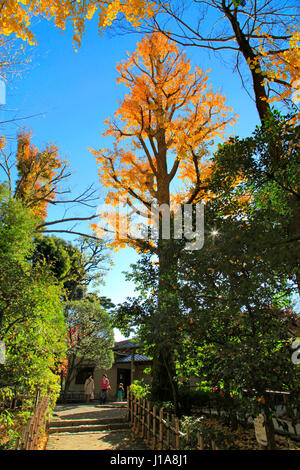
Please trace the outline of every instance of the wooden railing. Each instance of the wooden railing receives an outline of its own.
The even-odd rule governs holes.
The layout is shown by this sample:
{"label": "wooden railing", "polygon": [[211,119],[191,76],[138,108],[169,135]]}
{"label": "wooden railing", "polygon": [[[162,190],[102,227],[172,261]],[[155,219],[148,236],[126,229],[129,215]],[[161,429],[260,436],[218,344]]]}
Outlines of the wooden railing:
{"label": "wooden railing", "polygon": [[[188,427],[184,433],[180,428],[180,421],[175,415],[165,412],[163,408],[159,409],[155,406],[152,407],[150,401],[143,399],[138,399],[129,391],[127,405],[127,417],[131,428],[131,432],[136,436],[138,436],[144,440],[149,448],[153,450],[180,450],[184,447],[188,449],[190,441],[190,432]],[[199,431],[197,434],[197,450],[204,450],[204,439]],[[213,440],[211,444],[211,450],[218,450]]]}
{"label": "wooden railing", "polygon": [[29,420],[23,429],[22,436],[17,442],[16,448],[20,450],[38,450],[39,448],[41,433],[42,430],[44,430],[47,423],[48,417],[47,412],[49,405],[49,397],[45,396],[41,397],[38,391],[35,398],[35,402],[33,412]]}
{"label": "wooden railing", "polygon": [[12,396],[2,398],[0,401],[0,413],[7,412],[12,413],[12,415],[17,414],[18,410],[21,410],[26,401],[33,402],[33,407],[31,407],[30,418],[20,431],[17,432],[21,435],[16,441],[14,448],[16,450],[38,450],[41,436],[41,431],[44,430],[49,421],[49,417],[48,410],[50,401],[49,396],[41,396],[39,391],[36,391],[34,397],[28,393],[16,394]]}

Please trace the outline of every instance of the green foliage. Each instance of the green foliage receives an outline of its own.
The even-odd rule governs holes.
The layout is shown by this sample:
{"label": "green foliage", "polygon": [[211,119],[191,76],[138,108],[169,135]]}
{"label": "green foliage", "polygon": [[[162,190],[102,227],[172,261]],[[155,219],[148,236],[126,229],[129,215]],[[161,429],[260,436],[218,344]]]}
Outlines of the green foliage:
{"label": "green foliage", "polygon": [[33,250],[33,243],[32,236],[36,223],[35,218],[31,215],[30,211],[23,207],[21,203],[11,198],[11,196],[6,185],[4,184],[0,184],[0,255],[2,259],[8,260],[12,263],[16,262],[22,264],[22,266],[26,265],[26,260],[31,254]]}
{"label": "green foliage", "polygon": [[[137,328],[148,355],[155,355],[155,341],[159,337],[163,349],[172,346],[176,359],[176,375],[171,375],[174,386],[180,383],[180,378],[195,375],[213,394],[212,401],[217,410],[226,410],[225,418],[233,425],[236,420],[236,413],[246,418],[262,411],[269,419],[273,411],[265,390],[288,391],[299,400],[299,369],[291,361],[291,342],[299,330],[299,318],[292,303],[299,284],[299,128],[295,128],[279,115],[273,115],[248,139],[233,138],[219,148],[214,157],[212,173],[207,183],[216,196],[205,206],[205,245],[200,251],[182,250],[176,253],[178,260],[168,272],[167,286],[171,293],[160,300],[162,307],[168,307],[169,297],[174,308],[158,322],[155,313],[158,308],[159,272],[153,257],[146,255],[133,267],[129,277],[134,280],[140,293],[139,299],[129,299],[115,313],[116,323],[126,329]],[[191,412],[192,397],[179,388],[180,412]],[[241,392],[246,389],[252,393],[246,398]]]}
{"label": "green foliage", "polygon": [[23,401],[22,407],[14,412],[7,410],[1,414],[1,422],[3,426],[1,439],[11,445],[19,434],[21,427],[27,420],[32,409],[35,392],[39,388],[41,395],[51,394],[53,407],[59,392],[59,378],[56,374],[56,365],[66,357],[66,327],[62,304],[62,290],[47,266],[33,265],[29,260],[34,248],[33,240],[35,223],[30,211],[22,206],[19,202],[8,196],[2,186],[0,195],[1,199],[0,210],[0,338],[6,344],[6,362],[0,366],[0,391],[7,395],[23,394],[27,395],[27,399]]}
{"label": "green foliage", "polygon": [[224,144],[220,146],[213,159],[213,169],[209,184],[218,197],[220,214],[232,217],[232,214],[256,218],[256,223],[260,222],[259,238],[252,245],[261,251],[261,247],[268,248],[267,256],[268,262],[272,260],[273,266],[285,271],[287,276],[300,284],[299,270],[300,260],[299,244],[300,230],[299,222],[300,200],[300,126],[290,124],[290,116],[283,116],[274,112],[264,121],[264,125],[256,128],[252,136],[242,139],[237,137],[231,138]]}
{"label": "green foliage", "polygon": [[54,236],[41,236],[35,240],[35,249],[33,259],[34,264],[44,262],[50,267],[54,275],[59,281],[71,280],[75,275],[78,280],[84,276],[84,270],[82,264],[81,254],[73,247],[71,243]]}
{"label": "green foliage", "polygon": [[67,393],[71,382],[75,376],[75,372],[77,367],[86,360],[92,361],[99,367],[105,369],[111,368],[114,359],[112,349],[114,345],[114,335],[109,313],[102,307],[101,302],[104,300],[98,299],[95,295],[91,295],[79,301],[66,302],[64,308],[64,313],[68,330],[68,361],[67,374],[64,386],[64,394]]}
{"label": "green foliage", "polygon": [[56,279],[63,284],[66,294],[67,300],[81,300],[86,294],[87,286],[92,284],[94,288],[101,282],[105,271],[105,267],[110,261],[106,248],[101,240],[90,240],[83,237],[74,244],[63,239],[52,236],[50,237],[40,236],[35,239],[35,249],[32,258],[34,265],[43,263],[47,265],[51,270]]}
{"label": "green foliage", "polygon": [[214,397],[213,393],[207,390],[196,390],[186,386],[187,387],[179,387],[179,401],[181,406],[182,414],[189,414],[193,407],[202,408],[209,407],[209,403]]}
{"label": "green foliage", "polygon": [[101,307],[100,302],[92,301],[87,298],[82,300],[67,302],[64,307],[64,312],[69,334],[69,344],[68,355],[74,354],[79,358],[83,358],[97,361],[97,365],[102,368],[107,369],[111,368],[113,357],[112,348],[114,344],[113,330],[111,324],[109,314]]}
{"label": "green foliage", "polygon": [[150,385],[145,383],[144,379],[140,379],[142,380],[134,380],[132,384],[130,386],[130,391],[134,394],[137,399],[148,399],[150,396]]}
{"label": "green foliage", "polygon": [[35,239],[35,248],[32,259],[34,264],[39,264],[44,263],[49,267],[57,280],[62,283],[65,289],[66,297],[69,300],[81,300],[86,294],[88,284],[96,288],[101,282],[106,269],[105,266],[111,262],[106,248],[101,240],[90,240],[84,237],[80,238],[75,244],[54,236],[48,237],[40,236]]}
{"label": "green foliage", "polygon": [[204,450],[212,450],[212,440],[218,448],[224,449],[224,444],[227,450],[231,450],[238,449],[232,437],[229,429],[227,430],[216,421],[212,423],[207,423],[203,417],[185,417],[181,422],[183,432],[187,432],[187,428],[189,431],[189,444],[185,438],[182,445],[183,449],[194,450],[198,449],[198,433],[200,433],[203,438],[204,442]]}

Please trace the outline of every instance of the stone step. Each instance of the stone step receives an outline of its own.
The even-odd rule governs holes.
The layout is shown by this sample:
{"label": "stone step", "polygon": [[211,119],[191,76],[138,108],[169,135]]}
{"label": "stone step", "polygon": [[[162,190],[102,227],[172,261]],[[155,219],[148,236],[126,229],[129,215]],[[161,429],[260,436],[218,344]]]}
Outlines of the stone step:
{"label": "stone step", "polygon": [[56,427],[52,427],[52,424],[50,425],[49,434],[64,433],[73,433],[88,432],[101,431],[118,430],[129,429],[128,423],[123,421],[107,424],[93,424],[71,425],[67,425]]}
{"label": "stone step", "polygon": [[112,424],[122,422],[126,422],[126,418],[115,417],[110,418],[88,419],[67,419],[53,420],[50,425],[51,428],[64,427],[64,426],[71,427],[69,426],[91,425],[101,425]]}

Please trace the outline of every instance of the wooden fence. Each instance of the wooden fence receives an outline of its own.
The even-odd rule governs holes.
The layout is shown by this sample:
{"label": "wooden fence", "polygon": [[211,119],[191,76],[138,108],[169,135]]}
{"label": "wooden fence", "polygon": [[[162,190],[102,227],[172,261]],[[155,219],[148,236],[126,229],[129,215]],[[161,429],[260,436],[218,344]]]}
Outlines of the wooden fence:
{"label": "wooden fence", "polygon": [[[155,450],[181,450],[184,448],[188,449],[191,441],[189,428],[185,432],[181,432],[179,419],[175,415],[165,412],[163,408],[159,409],[155,406],[152,407],[150,401],[143,399],[137,399],[132,392],[128,392],[127,411],[127,417],[133,434],[142,438],[150,449]],[[198,431],[197,438],[197,446],[196,450],[204,450],[205,448],[203,436]],[[215,441],[211,441],[211,450],[218,450],[214,442]]]}
{"label": "wooden fence", "polygon": [[36,393],[35,403],[33,413],[30,418],[22,432],[22,437],[18,440],[17,445],[17,449],[22,450],[38,450],[40,441],[41,434],[41,430],[45,429],[47,422],[48,417],[47,412],[49,405],[49,397],[47,396],[40,397],[39,392]]}
{"label": "wooden fence", "polygon": [[[21,437],[17,439],[15,450],[38,450],[41,431],[45,426],[49,417],[47,413],[49,405],[49,396],[40,396],[40,392],[37,391],[34,398],[34,405],[31,416],[21,432]],[[18,395],[11,397],[0,404],[0,413],[5,410],[14,412],[15,411],[22,406],[23,401],[29,398],[29,394],[24,395]]]}

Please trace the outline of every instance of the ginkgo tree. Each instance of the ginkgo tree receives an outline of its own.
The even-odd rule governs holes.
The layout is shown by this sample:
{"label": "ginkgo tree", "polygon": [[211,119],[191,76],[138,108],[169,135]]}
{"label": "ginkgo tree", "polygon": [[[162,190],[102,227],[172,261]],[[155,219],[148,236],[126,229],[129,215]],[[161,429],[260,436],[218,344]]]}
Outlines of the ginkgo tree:
{"label": "ginkgo tree", "polygon": [[31,29],[32,18],[37,16],[52,20],[59,29],[65,30],[67,23],[71,23],[74,31],[73,37],[75,44],[80,45],[82,36],[84,32],[86,21],[91,20],[97,12],[99,30],[102,31],[108,26],[110,26],[120,13],[135,27],[139,25],[142,20],[151,17],[155,10],[154,3],[143,0],[109,0],[110,1],[102,0],[56,0],[52,1],[46,0],[6,0],[1,2],[0,11],[0,34],[5,35],[15,34],[18,37],[32,44],[36,44],[36,39]]}
{"label": "ginkgo tree", "polygon": [[[35,217],[36,225],[36,232],[51,233],[69,233],[80,236],[88,237],[95,242],[99,242],[97,238],[87,233],[83,233],[76,228],[77,223],[98,218],[94,211],[82,218],[77,215],[49,220],[47,214],[49,206],[56,206],[60,205],[69,206],[75,204],[77,207],[81,205],[92,209],[96,207],[98,195],[92,183],[83,191],[77,195],[71,195],[71,188],[66,185],[71,175],[70,166],[68,161],[60,157],[60,152],[55,144],[49,143],[43,148],[38,148],[32,141],[32,133],[23,129],[18,132],[17,137],[18,142],[16,152],[10,150],[6,139],[0,137],[0,174],[8,186],[11,197],[22,202],[23,205],[29,208]],[[76,223],[71,227],[59,225],[67,223]]]}
{"label": "ginkgo tree", "polygon": [[[155,398],[163,400],[169,399],[171,389],[174,401],[176,397],[176,388],[173,380],[175,376],[172,349],[167,333],[169,321],[175,318],[177,306],[172,297],[172,292],[176,287],[176,268],[178,252],[175,238],[163,237],[160,227],[163,215],[170,210],[171,220],[174,215],[175,204],[194,204],[211,196],[204,182],[210,171],[210,165],[208,159],[208,146],[215,137],[222,137],[227,124],[234,122],[234,117],[230,115],[231,111],[225,104],[225,97],[208,86],[208,76],[198,66],[193,70],[184,52],[180,51],[177,46],[161,34],[146,35],[137,45],[137,50],[118,66],[119,82],[128,86],[128,91],[115,114],[113,120],[107,119],[107,128],[103,135],[113,137],[113,149],[92,150],[98,164],[100,181],[108,189],[106,203],[111,205],[112,211],[104,213],[110,221],[114,219],[115,238],[112,243],[115,247],[130,245],[138,250],[154,252],[157,257],[159,267],[156,317],[157,339],[154,345],[152,376],[156,391]],[[143,239],[122,232],[121,224],[125,223],[119,210],[120,199],[124,202],[137,214],[144,215],[147,224],[151,225],[154,205],[158,206],[158,231],[157,238]],[[181,181],[181,187],[179,193],[174,191],[175,181]],[[104,232],[95,224],[91,227],[102,236]]]}
{"label": "ginkgo tree", "polygon": [[62,180],[70,175],[66,171],[66,166],[58,156],[58,150],[56,146],[48,144],[46,149],[41,151],[31,143],[31,133],[22,132],[18,134],[18,145],[16,153],[18,176],[14,193],[15,198],[22,201],[23,204],[32,209],[33,213],[40,218],[45,219],[47,215],[47,205],[54,200],[58,191],[58,187]]}

